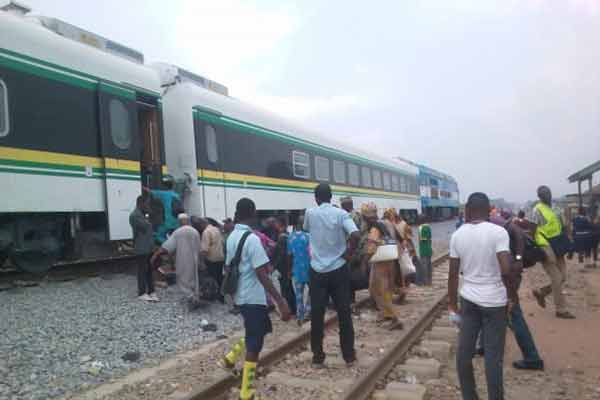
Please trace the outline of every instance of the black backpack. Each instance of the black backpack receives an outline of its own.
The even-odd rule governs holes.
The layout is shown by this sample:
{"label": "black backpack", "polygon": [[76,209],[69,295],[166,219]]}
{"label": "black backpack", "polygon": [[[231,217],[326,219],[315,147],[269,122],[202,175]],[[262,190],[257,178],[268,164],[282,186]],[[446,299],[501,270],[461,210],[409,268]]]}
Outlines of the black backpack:
{"label": "black backpack", "polygon": [[231,260],[229,264],[225,266],[224,271],[224,275],[222,284],[221,289],[221,294],[224,296],[234,296],[237,290],[239,278],[240,276],[239,265],[241,261],[241,256],[244,245],[246,240],[252,233],[251,231],[246,231],[243,235],[238,243],[235,255]]}

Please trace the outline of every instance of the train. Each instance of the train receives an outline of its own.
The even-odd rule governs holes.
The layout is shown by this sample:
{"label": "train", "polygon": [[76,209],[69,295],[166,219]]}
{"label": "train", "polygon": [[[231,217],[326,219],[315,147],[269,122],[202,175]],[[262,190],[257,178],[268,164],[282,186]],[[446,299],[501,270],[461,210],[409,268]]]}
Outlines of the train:
{"label": "train", "polygon": [[255,199],[261,215],[283,214],[293,220],[305,209],[314,205],[313,188],[320,182],[331,183],[335,203],[343,196],[353,196],[356,208],[369,200],[382,208],[394,207],[413,220],[421,210],[418,180],[420,170],[411,163],[378,155],[340,143],[343,133],[317,133],[232,97],[225,86],[169,63],[145,63],[143,53],[55,18],[30,15],[29,9],[21,4],[11,2],[0,9],[0,185],[5,193],[0,200],[0,267],[8,260],[14,267],[31,272],[43,272],[56,263],[100,258],[120,252],[132,235],[128,217],[144,187],[155,190],[166,176],[173,177],[182,195],[185,212],[218,220],[233,216],[235,204],[242,196]]}
{"label": "train", "polygon": [[439,221],[449,219],[458,216],[460,208],[460,194],[457,181],[451,176],[421,164],[416,164],[419,170],[418,181],[420,193],[422,214],[430,221]]}

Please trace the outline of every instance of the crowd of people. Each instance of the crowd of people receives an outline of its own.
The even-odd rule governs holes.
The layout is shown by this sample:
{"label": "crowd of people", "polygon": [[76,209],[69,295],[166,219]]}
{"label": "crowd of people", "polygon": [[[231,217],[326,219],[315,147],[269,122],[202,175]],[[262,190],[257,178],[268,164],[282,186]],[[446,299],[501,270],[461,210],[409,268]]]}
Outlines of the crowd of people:
{"label": "crowd of people", "polygon": [[[246,334],[221,360],[221,366],[234,369],[237,359],[245,353],[242,376],[241,399],[249,399],[253,396],[252,382],[265,335],[272,331],[269,313],[277,309],[283,321],[295,316],[298,326],[311,319],[311,347],[313,354],[312,364],[314,368],[324,368],[326,355],[323,349],[324,318],[327,307],[331,307],[338,313],[341,353],[349,367],[356,362],[352,308],[356,290],[368,289],[378,313],[377,323],[390,330],[403,329],[403,324],[391,304],[402,304],[409,284],[431,285],[432,230],[426,222],[419,225],[419,246],[414,245],[412,228],[395,209],[378,210],[374,203],[365,203],[356,211],[352,197],[341,198],[339,206],[332,204],[332,194],[330,185],[320,184],[314,189],[316,207],[307,209],[290,228],[287,219],[281,216],[258,220],[255,203],[247,197],[238,201],[234,219],[225,219],[220,225],[209,219],[186,215],[181,209],[179,197],[168,184],[162,191],[144,191],[130,217],[138,263],[138,295],[142,301],[159,301],[155,291],[154,274],[163,259],[174,259],[175,283],[192,305],[201,299],[230,303],[230,312],[241,314]],[[230,299],[220,291],[227,268],[238,268],[239,276],[235,293]],[[166,214],[163,218],[152,217],[156,211]],[[201,291],[210,286],[212,291]]]}
{"label": "crowd of people", "polygon": [[457,370],[463,400],[478,400],[472,360],[476,354],[483,354],[488,395],[489,400],[504,400],[503,363],[507,326],[512,331],[524,358],[512,363],[515,369],[544,370],[544,362],[540,355],[519,303],[518,293],[525,269],[541,263],[551,283],[531,291],[540,307],[546,308],[546,297],[552,294],[556,318],[565,319],[577,318],[570,310],[565,297],[566,267],[565,259],[577,253],[580,263],[586,261],[586,268],[595,268],[600,227],[581,208],[572,222],[572,229],[570,233],[559,209],[553,208],[551,189],[546,186],[540,186],[537,191],[539,200],[533,210],[531,218],[526,218],[523,211],[514,216],[509,212],[497,210],[491,206],[488,198],[483,192],[470,195],[466,204],[464,221],[452,236],[450,243],[450,267],[448,281],[449,309],[450,318],[460,327],[456,360]]}
{"label": "crowd of people", "polygon": [[[324,368],[326,355],[323,348],[324,317],[327,306],[332,306],[338,315],[340,345],[343,358],[350,367],[356,362],[352,305],[357,290],[367,289],[377,311],[377,323],[391,331],[403,329],[403,324],[392,304],[402,304],[409,284],[432,285],[432,228],[421,220],[418,225],[418,247],[412,240],[412,229],[394,208],[379,210],[373,202],[364,203],[355,211],[352,197],[341,198],[339,206],[333,204],[330,185],[320,184],[314,190],[316,207],[307,209],[290,230],[288,220],[281,216],[258,220],[255,202],[245,197],[237,202],[234,220],[226,219],[221,225],[206,218],[190,217],[179,210],[179,198],[168,188],[158,193],[147,191],[139,198],[130,218],[138,261],[138,294],[143,301],[159,301],[154,290],[153,272],[163,255],[175,256],[176,284],[188,298],[194,300],[207,295],[201,288],[212,282],[209,299],[226,303],[227,297],[219,289],[223,283],[224,272],[237,268],[239,276],[230,304],[232,313],[240,313],[246,334],[221,360],[223,368],[232,369],[245,352],[240,399],[250,399],[254,395],[253,382],[257,363],[266,335],[272,331],[269,313],[277,309],[284,322],[294,316],[299,326],[310,318],[312,361],[313,368]],[[460,326],[456,363],[463,399],[478,399],[471,360],[476,353],[484,355],[489,399],[503,399],[503,363],[506,329],[511,327],[524,358],[513,363],[514,368],[540,370],[545,366],[519,304],[518,292],[525,268],[541,263],[551,283],[532,292],[539,305],[545,309],[547,296],[553,295],[556,318],[573,319],[563,292],[566,275],[565,258],[577,253],[580,262],[586,261],[586,267],[595,267],[598,242],[598,226],[581,210],[572,222],[572,232],[568,232],[560,214],[552,206],[552,195],[549,187],[541,186],[537,192],[539,199],[530,218],[494,209],[484,193],[473,193],[467,200],[464,217],[450,241],[450,267],[448,283],[450,317]],[[162,212],[178,213],[175,222],[163,217],[174,229],[156,228],[150,216],[152,201],[157,198],[163,203]]]}

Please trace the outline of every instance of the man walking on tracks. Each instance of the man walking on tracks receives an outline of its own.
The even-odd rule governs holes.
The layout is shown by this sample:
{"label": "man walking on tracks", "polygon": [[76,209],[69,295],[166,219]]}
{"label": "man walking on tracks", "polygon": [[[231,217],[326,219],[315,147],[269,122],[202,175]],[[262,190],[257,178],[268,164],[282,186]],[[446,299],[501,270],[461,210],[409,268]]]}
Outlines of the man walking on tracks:
{"label": "man walking on tracks", "polygon": [[538,196],[540,200],[534,208],[533,217],[531,222],[527,221],[521,223],[527,225],[525,228],[535,233],[535,241],[538,246],[542,247],[546,255],[546,260],[542,263],[545,271],[551,280],[551,284],[543,287],[537,290],[533,290],[533,294],[541,307],[544,309],[546,304],[545,299],[551,293],[553,294],[557,318],[572,319],[576,317],[568,311],[565,297],[562,292],[564,284],[566,280],[566,266],[564,258],[564,254],[556,254],[553,248],[550,244],[551,240],[560,236],[562,232],[562,225],[561,218],[552,210],[552,197],[551,190],[546,186],[540,186],[537,191]]}
{"label": "man walking on tracks", "polygon": [[[282,321],[290,320],[290,312],[286,302],[275,288],[269,275],[269,260],[259,238],[253,233],[250,227],[256,220],[256,209],[253,201],[246,198],[241,198],[236,205],[236,218],[237,224],[227,240],[227,252],[226,264],[232,268],[238,268],[240,273],[234,300],[243,318],[245,333],[245,337],[235,344],[230,352],[225,356],[221,362],[226,369],[233,369],[238,358],[245,349],[246,353],[242,376],[240,400],[255,399],[255,391],[253,387],[258,358],[263,346],[265,335],[272,331],[272,325],[268,314],[266,292],[277,304]],[[231,263],[234,258],[237,262]]]}
{"label": "man walking on tracks", "polygon": [[138,265],[137,275],[138,287],[138,295],[140,300],[149,301],[157,301],[159,300],[154,291],[154,286],[150,261],[153,249],[153,232],[152,225],[148,217],[148,202],[149,198],[142,196],[138,196],[136,203],[136,209],[130,214],[129,221],[133,232],[134,248]]}
{"label": "man walking on tracks", "polygon": [[[456,360],[458,374],[463,400],[478,400],[472,360],[479,332],[483,331],[486,377],[489,400],[504,400],[503,377],[503,360],[507,322],[507,313],[517,301],[516,292],[510,275],[511,271],[508,234],[506,230],[487,221],[489,216],[490,204],[488,197],[483,193],[474,193],[469,196],[467,206],[468,221],[452,235],[450,245],[450,268],[448,280],[449,311],[460,315],[461,320]],[[459,271],[463,273],[463,282],[460,292],[461,307],[459,312],[457,296]]]}
{"label": "man walking on tracks", "polygon": [[313,354],[312,364],[316,368],[324,368],[325,354],[323,350],[324,316],[327,303],[330,295],[334,303],[338,315],[340,343],[343,357],[349,367],[356,361],[354,345],[354,332],[351,311],[350,272],[347,263],[355,250],[360,239],[360,235],[356,226],[351,217],[346,211],[332,206],[330,202],[332,197],[331,188],[328,184],[320,184],[315,189],[315,197],[318,207],[307,210],[304,222],[304,230],[309,233],[312,253],[310,276],[310,291],[312,311],[311,334],[311,347]]}

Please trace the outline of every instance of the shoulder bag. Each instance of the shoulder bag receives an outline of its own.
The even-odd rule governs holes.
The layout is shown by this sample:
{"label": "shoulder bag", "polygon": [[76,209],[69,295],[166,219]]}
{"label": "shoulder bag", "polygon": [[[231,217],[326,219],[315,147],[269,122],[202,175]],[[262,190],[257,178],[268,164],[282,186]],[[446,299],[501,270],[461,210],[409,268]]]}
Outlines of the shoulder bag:
{"label": "shoulder bag", "polygon": [[237,246],[236,252],[234,256],[231,260],[229,264],[225,266],[224,271],[224,275],[222,284],[221,289],[221,294],[224,296],[234,296],[237,290],[240,275],[239,266],[241,260],[241,256],[244,245],[246,240],[252,233],[251,231],[248,231],[243,234]]}
{"label": "shoulder bag", "polygon": [[548,241],[553,251],[558,258],[568,253],[572,252],[574,247],[572,242],[567,235],[562,227],[560,234],[552,238],[548,238],[542,233],[541,233],[544,238]]}
{"label": "shoulder bag", "polygon": [[375,253],[369,260],[370,263],[375,263],[380,262],[398,260],[398,248],[396,240],[392,239],[384,224],[379,221],[375,227],[381,232],[384,237],[383,244],[378,245],[377,249]]}

